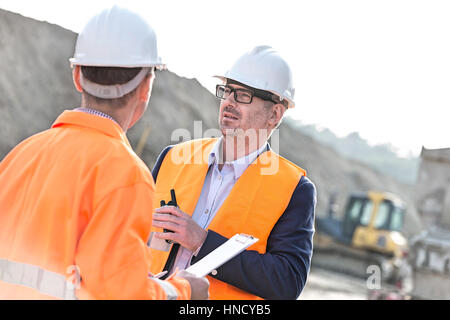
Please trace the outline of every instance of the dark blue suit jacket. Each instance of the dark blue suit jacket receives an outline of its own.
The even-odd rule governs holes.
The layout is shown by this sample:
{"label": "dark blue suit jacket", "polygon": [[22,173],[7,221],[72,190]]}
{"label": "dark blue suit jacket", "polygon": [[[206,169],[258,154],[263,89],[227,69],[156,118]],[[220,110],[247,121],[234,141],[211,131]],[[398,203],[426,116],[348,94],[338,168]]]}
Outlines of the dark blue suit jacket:
{"label": "dark blue suit jacket", "polygon": [[[266,299],[296,299],[302,291],[306,282],[310,267],[313,245],[312,241],[314,232],[314,214],[316,202],[316,190],[314,184],[304,175],[300,180],[285,211],[276,223],[269,236],[267,243],[267,249],[265,254],[261,254],[256,251],[247,250],[240,254],[217,269],[217,274],[211,276],[245,291]],[[229,239],[209,229],[207,237],[197,256],[192,259],[192,264],[199,260]],[[158,173],[165,156],[172,146],[168,146],[160,154],[152,171],[153,179],[157,180]],[[179,245],[174,245],[164,269],[169,269],[176,255]]]}

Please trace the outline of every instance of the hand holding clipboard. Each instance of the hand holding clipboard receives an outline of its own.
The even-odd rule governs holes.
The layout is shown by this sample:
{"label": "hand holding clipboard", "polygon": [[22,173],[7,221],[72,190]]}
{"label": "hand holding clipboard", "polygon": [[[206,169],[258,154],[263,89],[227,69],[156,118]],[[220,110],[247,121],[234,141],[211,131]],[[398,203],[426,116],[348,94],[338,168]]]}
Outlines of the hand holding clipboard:
{"label": "hand holding clipboard", "polygon": [[244,234],[236,234],[226,242],[217,248],[202,259],[196,263],[187,268],[186,271],[191,273],[199,277],[203,277],[207,275],[212,271],[216,269],[234,257],[239,254],[250,246],[260,240],[252,236]]}

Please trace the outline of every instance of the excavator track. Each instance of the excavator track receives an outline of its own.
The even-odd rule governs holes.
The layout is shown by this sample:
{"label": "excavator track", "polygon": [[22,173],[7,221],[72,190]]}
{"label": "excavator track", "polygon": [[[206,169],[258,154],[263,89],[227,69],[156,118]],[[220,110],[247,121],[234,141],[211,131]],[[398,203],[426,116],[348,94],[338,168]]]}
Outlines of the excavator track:
{"label": "excavator track", "polygon": [[[366,279],[372,274],[378,270],[380,271],[381,280],[387,279],[392,273],[387,261],[380,257],[372,256],[363,257],[363,256],[345,252],[347,253],[329,250],[316,250],[313,255],[312,260],[312,264],[313,266],[349,275],[355,277]],[[372,267],[378,268],[380,269],[375,269]]]}
{"label": "excavator track", "polygon": [[312,266],[345,274],[358,278],[367,279],[376,272],[379,272],[380,280],[384,282],[395,282],[395,268],[391,258],[380,253],[358,249],[346,246],[337,242],[331,242],[324,246],[315,246],[312,258]]}

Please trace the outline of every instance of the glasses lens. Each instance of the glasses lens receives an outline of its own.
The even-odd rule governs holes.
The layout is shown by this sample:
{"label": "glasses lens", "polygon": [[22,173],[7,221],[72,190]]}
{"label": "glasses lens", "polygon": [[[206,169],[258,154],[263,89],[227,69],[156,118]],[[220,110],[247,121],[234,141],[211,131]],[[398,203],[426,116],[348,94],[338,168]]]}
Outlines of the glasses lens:
{"label": "glasses lens", "polygon": [[235,90],[236,94],[236,101],[240,103],[251,103],[253,95],[252,94],[250,91],[242,89],[237,89]]}
{"label": "glasses lens", "polygon": [[230,92],[229,88],[228,88],[223,85],[217,85],[216,88],[216,96],[221,99],[225,99],[229,96]]}

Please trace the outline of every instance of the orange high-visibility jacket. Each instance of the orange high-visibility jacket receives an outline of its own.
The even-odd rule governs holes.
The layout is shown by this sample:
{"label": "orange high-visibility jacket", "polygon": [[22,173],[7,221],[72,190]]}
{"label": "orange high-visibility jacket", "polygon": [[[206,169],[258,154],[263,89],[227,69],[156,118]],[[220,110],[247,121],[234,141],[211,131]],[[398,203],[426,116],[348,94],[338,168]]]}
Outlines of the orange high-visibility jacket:
{"label": "orange high-visibility jacket", "polygon": [[112,120],[77,111],[66,111],[58,117],[52,128],[27,139],[14,148],[0,164],[0,299],[88,298],[93,299],[189,299],[191,288],[185,279],[175,278],[165,281],[149,277],[150,267],[150,256],[146,243],[150,234],[153,205],[154,182],[147,167],[132,150],[123,130]]}
{"label": "orange high-visibility jacket", "polygon": [[[229,195],[212,220],[208,228],[228,238],[238,233],[250,234],[260,240],[247,249],[255,250],[262,254],[266,252],[268,238],[274,226],[287,207],[293,192],[302,176],[306,175],[306,171],[271,151],[266,151],[259,156],[245,171],[233,187]],[[170,199],[170,190],[175,188],[177,196],[177,202],[181,210],[192,216],[194,212],[208,169],[208,157],[217,139],[202,139],[190,141],[176,145],[167,154],[159,169],[154,202],[155,206],[159,206],[160,200]],[[217,279],[212,277],[208,277],[210,284],[209,298],[218,300],[229,299],[247,300],[260,298]],[[170,251],[151,249],[152,271],[159,272],[163,269],[168,259]],[[153,228],[154,231],[162,231],[157,228]]]}

